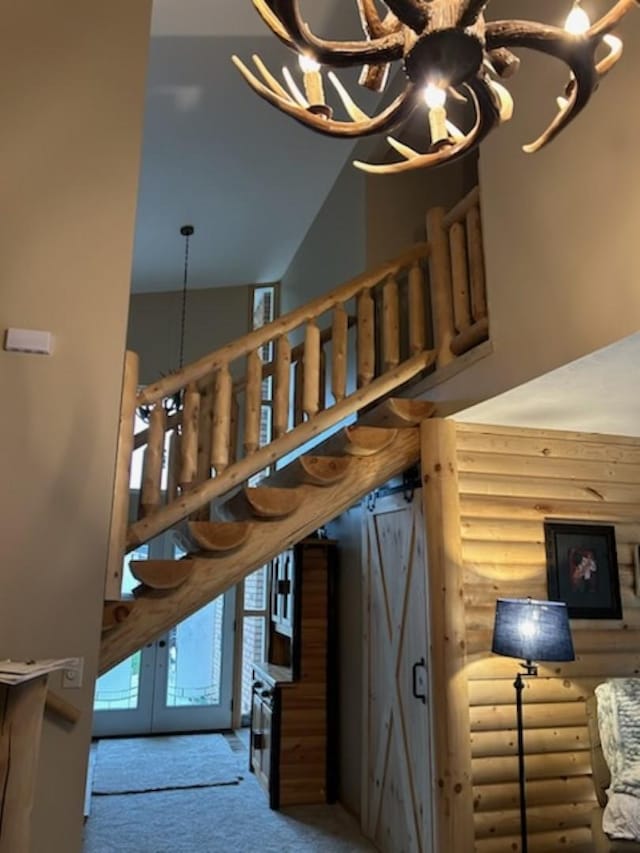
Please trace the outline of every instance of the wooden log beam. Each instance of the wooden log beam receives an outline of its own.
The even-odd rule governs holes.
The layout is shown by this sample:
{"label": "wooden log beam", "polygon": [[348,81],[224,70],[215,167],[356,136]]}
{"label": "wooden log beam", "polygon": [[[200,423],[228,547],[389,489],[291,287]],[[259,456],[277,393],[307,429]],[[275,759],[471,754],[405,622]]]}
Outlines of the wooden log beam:
{"label": "wooden log beam", "polygon": [[474,845],[471,753],[469,741],[469,705],[465,667],[465,618],[462,588],[463,584],[456,458],[456,428],[454,423],[442,420],[427,420],[421,424],[421,458],[424,510],[427,531],[432,650],[431,655],[434,734],[436,850],[472,850]]}
{"label": "wooden log beam", "polygon": [[375,375],[375,307],[370,288],[360,294],[357,301],[357,376],[359,389],[370,383]]}
{"label": "wooden log beam", "polygon": [[348,319],[344,305],[340,304],[335,307],[333,315],[332,336],[332,356],[331,389],[335,401],[339,402],[345,398],[347,385],[348,330]]}
{"label": "wooden log beam", "polygon": [[[536,833],[531,833],[528,847],[529,853],[556,853],[561,850],[565,853],[583,853],[592,849],[592,835],[590,827],[584,826],[583,827]],[[475,853],[513,853],[520,849],[520,833],[515,835],[496,838],[479,839],[476,843]]]}
{"label": "wooden log beam", "polygon": [[485,269],[484,248],[480,211],[479,206],[472,206],[466,216],[466,229],[469,264],[469,276],[472,318],[475,323],[487,316],[487,303]]}
{"label": "wooden log beam", "polygon": [[392,276],[385,283],[383,289],[382,311],[383,341],[383,353],[384,369],[389,370],[397,366],[400,360],[400,327],[399,304],[399,292],[397,280]]}
{"label": "wooden log beam", "polygon": [[445,224],[445,216],[443,208],[434,208],[427,213],[427,231],[430,247],[429,264],[435,340],[435,345],[438,353],[437,362],[439,368],[445,367],[455,358],[451,350],[451,344],[454,334],[453,317],[451,263],[448,237]]}
{"label": "wooden log beam", "polygon": [[[527,804],[532,807],[550,805],[567,802],[589,802],[595,805],[595,794],[593,782],[590,776],[580,776],[568,778],[535,780],[527,781]],[[519,808],[519,785],[515,783],[500,783],[492,785],[484,785],[474,788],[474,806],[476,813],[502,810],[506,811]]]}
{"label": "wooden log beam", "polygon": [[453,300],[453,325],[459,334],[465,332],[471,325],[471,305],[466,242],[466,234],[464,225],[460,223],[454,223],[449,230],[449,237],[451,260],[452,290]]}
{"label": "wooden log beam", "polygon": [[158,509],[161,503],[161,481],[164,447],[166,415],[162,404],[155,404],[150,416],[148,444],[145,451],[144,460],[140,501],[140,509],[143,517]]}
{"label": "wooden log beam", "polygon": [[[595,805],[592,799],[586,802],[576,803],[549,804],[542,807],[535,807],[527,803],[527,824],[528,832],[532,835],[543,832],[562,831],[588,826],[590,822],[590,817]],[[476,838],[481,839],[518,835],[520,827],[520,818],[519,809],[508,811],[502,810],[491,813],[489,812],[477,814],[475,818]]]}
{"label": "wooden log beam", "polygon": [[305,415],[310,419],[317,414],[320,408],[320,388],[321,356],[320,331],[315,321],[311,321],[306,324],[305,333],[304,368],[302,409]]}
{"label": "wooden log beam", "polygon": [[49,689],[46,694],[45,705],[45,711],[54,716],[65,721],[67,723],[74,725],[80,720],[82,714],[78,708]]}
{"label": "wooden log beam", "polygon": [[[550,779],[559,777],[582,776],[591,773],[591,762],[589,750],[574,751],[540,755],[527,755],[526,762],[527,780],[544,779]],[[473,781],[474,785],[516,782],[519,778],[517,754],[509,757],[474,758],[472,762]]]}
{"label": "wooden log beam", "polygon": [[290,379],[292,356],[290,344],[287,335],[280,336],[276,343],[275,376],[274,390],[273,417],[274,435],[278,439],[285,434],[289,427],[290,393]]}
{"label": "wooden log beam", "polygon": [[[237,551],[211,559],[196,558],[192,576],[179,588],[161,596],[139,596],[135,603],[136,618],[125,621],[103,636],[100,671],[104,672],[197,610],[290,546],[311,533],[330,519],[339,515],[379,485],[414,464],[419,458],[419,438],[415,429],[399,430],[393,443],[385,450],[373,456],[352,458],[353,470],[350,476],[320,490],[313,486],[303,486],[305,497],[296,511],[275,523],[264,524],[263,535],[250,537]],[[288,478],[287,468],[275,474],[274,483]]]}
{"label": "wooden log beam", "polygon": [[[569,728],[582,727],[586,726],[586,714],[583,701],[574,700],[565,702],[555,701],[531,703],[527,701],[523,708],[523,718],[525,729]],[[511,703],[490,705],[472,706],[470,710],[470,727],[472,733],[487,732],[493,733],[512,732],[516,726],[515,707],[515,695],[512,686]],[[473,685],[469,685],[470,695],[474,695]],[[505,691],[500,691],[501,700],[505,699]]]}
{"label": "wooden log beam", "polygon": [[42,724],[48,677],[44,675],[24,683],[13,685],[0,684],[0,853],[28,853],[30,846],[31,813],[33,808]]}
{"label": "wooden log beam", "polygon": [[424,272],[419,264],[415,263],[412,267],[409,274],[408,293],[409,350],[412,355],[422,351],[426,348],[427,332],[427,320],[425,304],[425,287]]}
{"label": "wooden log beam", "polygon": [[232,380],[231,375],[227,367],[222,367],[215,375],[211,446],[211,466],[215,471],[217,477],[229,466],[231,460],[232,391]]}
{"label": "wooden log beam", "polygon": [[262,385],[262,363],[258,349],[247,355],[247,381],[245,401],[244,448],[246,456],[254,455],[259,447],[261,411]]}
{"label": "wooden log beam", "polygon": [[200,401],[200,394],[195,385],[191,384],[187,387],[184,397],[184,404],[181,443],[181,461],[179,483],[183,492],[188,490],[195,485],[197,476],[198,444]]}
{"label": "wooden log beam", "polygon": [[129,508],[130,472],[134,440],[136,401],[139,367],[139,358],[135,353],[127,351],[125,355],[120,413],[112,510],[108,549],[104,596],[105,600],[118,600],[121,594],[123,558],[126,546]]}
{"label": "wooden log beam", "polygon": [[[577,750],[590,750],[590,744],[588,730],[586,724],[582,726],[559,726],[540,729],[528,728],[525,735],[526,752],[540,754]],[[471,738],[472,754],[473,758],[505,756],[511,756],[517,753],[517,733],[516,728],[499,731],[472,732]],[[515,725],[513,718],[510,724]]]}
{"label": "wooden log beam", "polygon": [[459,357],[489,338],[489,326],[488,319],[485,317],[473,323],[452,337],[450,347],[453,355]]}
{"label": "wooden log beam", "polygon": [[[563,704],[568,703],[583,702],[593,693],[595,686],[603,680],[597,676],[571,679],[561,679],[553,677],[540,677],[526,680],[523,695],[526,710],[533,703]],[[493,707],[511,705],[515,700],[512,680],[505,679],[496,681],[482,680],[472,680],[469,684],[469,695],[472,706],[479,706],[471,709],[472,719],[477,721],[481,719],[479,715],[482,707],[487,706]],[[582,710],[580,710],[578,719],[582,719]]]}

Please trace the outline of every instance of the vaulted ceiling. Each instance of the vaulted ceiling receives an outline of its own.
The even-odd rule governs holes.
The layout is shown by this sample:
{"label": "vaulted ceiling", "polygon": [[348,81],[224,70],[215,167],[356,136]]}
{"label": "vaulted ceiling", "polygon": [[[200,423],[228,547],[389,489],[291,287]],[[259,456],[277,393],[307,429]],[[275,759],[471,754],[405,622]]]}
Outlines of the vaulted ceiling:
{"label": "vaulted ceiling", "polygon": [[[150,50],[141,177],[132,282],[134,291],[172,290],[181,287],[184,240],[179,233],[180,226],[189,222],[197,228],[191,245],[190,288],[278,281],[288,266],[353,147],[353,142],[325,139],[300,126],[261,101],[243,81],[230,60],[235,52],[247,61],[257,52],[277,74],[285,61],[291,62],[290,53],[271,35],[248,0],[155,0]],[[306,15],[316,32],[340,37],[361,35],[355,4],[338,0],[302,4]]]}

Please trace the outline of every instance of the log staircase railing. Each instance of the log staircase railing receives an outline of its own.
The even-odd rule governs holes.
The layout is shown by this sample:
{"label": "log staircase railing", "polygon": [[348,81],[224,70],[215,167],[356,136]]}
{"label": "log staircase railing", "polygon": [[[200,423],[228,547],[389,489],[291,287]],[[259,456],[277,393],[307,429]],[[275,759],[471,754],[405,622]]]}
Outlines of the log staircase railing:
{"label": "log staircase railing", "polygon": [[[123,554],[189,517],[208,518],[210,503],[322,434],[430,370],[437,370],[488,337],[488,328],[478,193],[476,189],[447,214],[441,208],[429,211],[427,218],[428,242],[418,244],[372,272],[368,272],[164,378],[138,391],[138,357],[130,352],[126,354],[105,599],[119,600]],[[128,527],[130,465],[134,449],[145,446],[139,519]],[[261,444],[260,429],[264,382],[271,383],[272,434],[267,444]],[[150,410],[149,428],[135,436],[135,409],[143,405]],[[170,433],[167,491],[161,488],[166,433]],[[171,417],[166,416],[165,403],[177,394],[181,394],[181,412]]]}

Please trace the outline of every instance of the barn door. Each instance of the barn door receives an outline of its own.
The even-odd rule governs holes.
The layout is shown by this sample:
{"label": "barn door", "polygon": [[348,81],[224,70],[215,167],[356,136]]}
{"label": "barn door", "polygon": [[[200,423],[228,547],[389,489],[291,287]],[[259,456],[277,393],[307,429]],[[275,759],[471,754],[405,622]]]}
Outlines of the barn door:
{"label": "barn door", "polygon": [[365,512],[363,546],[365,611],[364,620],[364,717],[362,826],[365,833],[383,853],[432,853],[432,786],[430,720],[428,613],[425,531],[420,493],[410,503],[400,494],[379,499],[372,511]]}

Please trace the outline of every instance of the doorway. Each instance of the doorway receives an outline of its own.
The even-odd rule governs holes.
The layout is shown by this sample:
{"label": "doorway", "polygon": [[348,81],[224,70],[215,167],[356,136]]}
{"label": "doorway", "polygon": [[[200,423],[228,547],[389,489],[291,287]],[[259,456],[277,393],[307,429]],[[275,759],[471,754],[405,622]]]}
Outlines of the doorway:
{"label": "doorway", "polygon": [[[235,592],[233,588],[103,675],[97,681],[94,702],[94,737],[100,737],[217,730],[232,728],[233,665],[235,609]],[[127,554],[123,575],[123,593],[131,593],[137,583],[129,571],[129,560],[160,559],[179,559],[184,553],[174,542],[169,532]]]}
{"label": "doorway", "polygon": [[382,853],[433,853],[432,820],[433,795],[429,645],[429,616],[425,529],[421,492],[417,489],[411,500],[398,493],[377,499],[364,515],[363,547],[364,613],[364,717],[362,825],[364,832]]}

